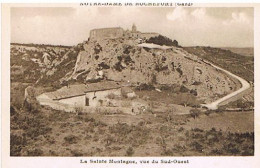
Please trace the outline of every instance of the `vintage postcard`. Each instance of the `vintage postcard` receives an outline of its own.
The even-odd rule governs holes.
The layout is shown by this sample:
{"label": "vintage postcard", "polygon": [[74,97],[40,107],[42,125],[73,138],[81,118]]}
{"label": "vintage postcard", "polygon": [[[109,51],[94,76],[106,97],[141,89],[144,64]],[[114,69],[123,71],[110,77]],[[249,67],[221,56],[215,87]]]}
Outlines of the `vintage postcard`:
{"label": "vintage postcard", "polygon": [[259,85],[259,68],[260,4],[207,4],[185,3],[113,3],[83,2],[71,4],[2,4],[2,156],[2,167],[29,167],[81,167],[88,168],[119,167],[245,167],[255,168],[259,166],[259,110],[257,90]]}

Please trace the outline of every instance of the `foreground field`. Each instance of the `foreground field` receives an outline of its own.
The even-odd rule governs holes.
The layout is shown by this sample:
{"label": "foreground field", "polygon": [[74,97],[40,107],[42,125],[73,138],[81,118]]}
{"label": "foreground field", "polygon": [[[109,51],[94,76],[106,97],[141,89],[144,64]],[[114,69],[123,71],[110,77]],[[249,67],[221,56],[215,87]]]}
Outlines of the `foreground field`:
{"label": "foreground field", "polygon": [[248,111],[250,112],[228,112],[214,113],[208,116],[204,115],[202,115],[198,118],[193,120],[191,120],[183,127],[187,129],[197,128],[205,130],[209,130],[214,127],[218,130],[221,130],[225,132],[234,132],[238,133],[253,132],[254,130],[254,115],[253,111]]}
{"label": "foreground field", "polygon": [[162,113],[156,116],[150,113],[135,116],[129,115],[113,115],[89,114],[85,113],[80,115],[58,111],[54,111],[50,108],[42,107],[38,113],[32,113],[22,109],[21,111],[15,108],[11,109],[11,156],[203,156],[226,155],[254,155],[254,141],[253,124],[241,124],[241,120],[245,123],[252,123],[253,113],[218,113],[202,114],[194,119],[189,115],[172,115],[168,113]]}

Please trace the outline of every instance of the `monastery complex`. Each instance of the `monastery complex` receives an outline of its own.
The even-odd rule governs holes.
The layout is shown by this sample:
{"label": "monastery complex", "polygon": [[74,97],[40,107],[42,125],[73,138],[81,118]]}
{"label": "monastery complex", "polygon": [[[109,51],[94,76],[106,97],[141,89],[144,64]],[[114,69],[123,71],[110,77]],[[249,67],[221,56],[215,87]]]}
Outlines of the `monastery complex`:
{"label": "monastery complex", "polygon": [[157,33],[151,32],[147,32],[143,33],[137,30],[137,28],[135,24],[132,25],[132,30],[124,30],[123,28],[119,27],[108,28],[94,29],[90,31],[90,40],[94,41],[95,40],[109,39],[120,38],[133,38],[150,39],[148,38],[159,36],[159,34]]}

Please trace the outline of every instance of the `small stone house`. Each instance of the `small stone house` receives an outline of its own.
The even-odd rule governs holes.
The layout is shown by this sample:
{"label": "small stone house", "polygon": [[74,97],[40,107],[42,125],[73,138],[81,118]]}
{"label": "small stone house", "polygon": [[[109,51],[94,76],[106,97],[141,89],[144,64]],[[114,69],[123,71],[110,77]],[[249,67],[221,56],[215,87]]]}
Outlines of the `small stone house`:
{"label": "small stone house", "polygon": [[121,86],[119,83],[112,81],[101,81],[103,82],[84,84],[79,84],[75,85],[65,86],[57,90],[58,91],[44,93],[38,96],[37,99],[40,103],[42,105],[48,105],[54,108],[54,109],[58,109],[59,106],[65,105],[72,108],[75,107],[85,107],[89,106],[93,107],[102,106],[110,106],[109,95],[112,94],[116,96],[121,96]]}

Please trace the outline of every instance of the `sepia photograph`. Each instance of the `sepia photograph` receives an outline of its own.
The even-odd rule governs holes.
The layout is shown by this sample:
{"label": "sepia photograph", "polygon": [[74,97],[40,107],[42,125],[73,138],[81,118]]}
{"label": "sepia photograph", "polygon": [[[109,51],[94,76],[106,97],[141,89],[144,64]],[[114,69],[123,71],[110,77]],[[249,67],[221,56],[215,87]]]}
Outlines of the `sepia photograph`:
{"label": "sepia photograph", "polygon": [[57,7],[10,7],[10,157],[36,156],[97,157],[165,157],[202,156],[255,156],[254,103],[254,7],[141,7],[136,6],[102,7],[87,6]]}

